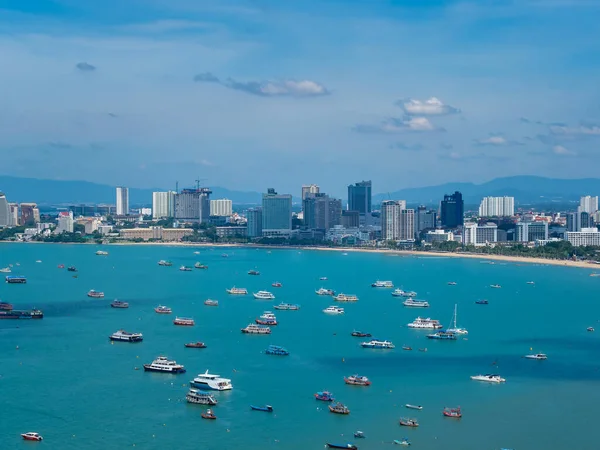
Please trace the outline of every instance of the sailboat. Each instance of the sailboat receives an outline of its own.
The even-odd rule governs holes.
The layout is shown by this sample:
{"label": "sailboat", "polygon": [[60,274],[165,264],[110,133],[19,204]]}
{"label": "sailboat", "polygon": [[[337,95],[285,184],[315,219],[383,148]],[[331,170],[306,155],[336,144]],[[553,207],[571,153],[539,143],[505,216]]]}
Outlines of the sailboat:
{"label": "sailboat", "polygon": [[453,326],[445,331],[450,332],[457,334],[468,334],[468,333],[467,329],[457,327],[457,306],[455,303],[454,313],[453,318],[451,322]]}

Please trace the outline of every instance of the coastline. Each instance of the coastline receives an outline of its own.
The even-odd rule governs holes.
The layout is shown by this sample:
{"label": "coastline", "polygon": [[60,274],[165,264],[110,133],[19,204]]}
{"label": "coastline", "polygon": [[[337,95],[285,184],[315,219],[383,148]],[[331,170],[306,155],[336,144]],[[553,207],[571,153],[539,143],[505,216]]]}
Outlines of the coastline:
{"label": "coastline", "polygon": [[[214,247],[231,248],[243,248],[290,249],[309,251],[325,251],[348,252],[375,253],[402,256],[431,257],[466,258],[495,262],[506,262],[580,268],[600,271],[600,264],[581,261],[559,260],[520,256],[492,255],[468,253],[458,253],[431,251],[399,250],[375,248],[335,247],[280,246],[274,245],[227,243],[168,242],[121,242],[108,244],[84,243],[51,243],[51,244],[74,245],[90,245],[106,247],[115,246],[138,246],[142,245],[151,246],[204,248]],[[0,244],[8,243],[23,244],[43,244],[46,242],[32,241],[28,242],[0,241]]]}

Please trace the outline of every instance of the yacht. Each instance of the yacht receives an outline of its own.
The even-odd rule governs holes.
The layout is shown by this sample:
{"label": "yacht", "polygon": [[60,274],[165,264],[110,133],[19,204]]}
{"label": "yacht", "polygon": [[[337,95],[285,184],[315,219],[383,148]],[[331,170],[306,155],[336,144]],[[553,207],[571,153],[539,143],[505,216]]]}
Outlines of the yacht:
{"label": "yacht", "polygon": [[212,395],[199,391],[195,389],[190,389],[187,394],[186,397],[187,402],[190,403],[208,405],[214,406],[218,403],[216,399]]}
{"label": "yacht", "polygon": [[90,290],[87,294],[88,297],[95,298],[104,298],[104,293],[102,292],[97,291],[93,290]]}
{"label": "yacht", "polygon": [[300,309],[300,305],[294,304],[280,303],[282,304],[276,305],[275,304],[274,309],[281,310],[298,310]]}
{"label": "yacht", "polygon": [[247,274],[252,275],[256,275],[254,276],[260,275],[260,272],[257,270],[251,270],[247,272],[249,273]]}
{"label": "yacht", "polygon": [[35,432],[28,432],[26,433],[22,433],[21,436],[24,440],[33,441],[41,441],[44,439],[43,438],[39,433]]}
{"label": "yacht", "polygon": [[183,326],[194,326],[195,324],[194,319],[191,318],[177,317],[173,320],[174,325]]}
{"label": "yacht", "polygon": [[323,310],[324,313],[329,314],[335,315],[344,314],[344,308],[342,308],[334,306],[331,306]]}
{"label": "yacht", "polygon": [[219,304],[220,303],[216,300],[206,299],[208,300],[205,300],[204,304],[208,306],[218,306]]}
{"label": "yacht", "polygon": [[183,365],[177,363],[173,360],[169,360],[163,356],[159,356],[150,364],[144,364],[144,371],[173,373],[176,374],[181,373],[185,373],[186,371]]}
{"label": "yacht", "polygon": [[163,314],[170,314],[172,313],[172,309],[168,307],[160,305],[154,308],[154,309],[156,313]]}
{"label": "yacht", "polygon": [[393,343],[389,341],[386,340],[382,341],[374,339],[368,342],[363,342],[360,344],[363,348],[382,349],[394,349],[395,347]]}
{"label": "yacht", "polygon": [[0,269],[0,273],[11,273],[11,269],[10,267],[7,267]]}
{"label": "yacht", "polygon": [[320,288],[320,289],[315,291],[316,294],[319,295],[324,296],[328,295],[329,296],[334,296],[336,292],[330,289]]}
{"label": "yacht", "polygon": [[235,286],[230,289],[226,289],[226,292],[231,295],[247,295],[248,293],[247,289],[245,288],[236,288]]}
{"label": "yacht", "polygon": [[465,335],[468,334],[468,330],[464,328],[457,327],[457,305],[455,304],[454,312],[452,322],[451,320],[452,326],[452,327],[446,329],[446,332],[453,333],[461,335]]}
{"label": "yacht", "polygon": [[231,390],[233,387],[230,379],[222,378],[218,375],[210,374],[209,375],[208,370],[203,374],[198,374],[190,383],[191,387],[206,390],[216,390],[218,391]]}
{"label": "yacht", "polygon": [[199,269],[208,269],[208,266],[200,263],[201,262],[197,262],[194,264],[194,268]]}
{"label": "yacht", "polygon": [[268,326],[263,326],[255,324],[250,324],[246,327],[241,329],[241,332],[247,334],[271,334],[271,328]]}
{"label": "yacht", "polygon": [[104,256],[108,255],[108,252],[100,250],[98,250],[95,254],[99,256]]}
{"label": "yacht", "polygon": [[348,377],[344,377],[344,380],[346,384],[363,386],[367,386],[371,385],[371,382],[366,376],[353,375]]}
{"label": "yacht", "polygon": [[109,305],[113,308],[120,308],[125,309],[129,307],[129,304],[126,302],[121,301],[117,300],[115,300]]}
{"label": "yacht", "polygon": [[158,263],[159,266],[171,266],[173,265],[172,262],[165,260],[160,260]]}
{"label": "yacht", "polygon": [[392,293],[391,295],[397,297],[405,297],[412,298],[417,296],[417,293],[414,291],[405,291],[401,289],[395,289]]}
{"label": "yacht", "polygon": [[355,295],[348,295],[341,293],[334,297],[335,302],[336,301],[341,302],[354,302],[358,301],[358,297]]}
{"label": "yacht", "polygon": [[478,375],[469,377],[473,380],[493,383],[499,383],[506,382],[506,379],[503,378],[498,375],[492,374],[487,374],[483,375]]}
{"label": "yacht", "polygon": [[116,341],[135,342],[139,342],[143,341],[143,337],[142,333],[130,333],[123,330],[119,330],[108,337],[112,341]]}
{"label": "yacht", "polygon": [[409,307],[415,307],[426,308],[430,306],[428,302],[426,301],[413,300],[412,298],[408,298],[407,300],[403,301],[403,305]]}
{"label": "yacht", "polygon": [[447,283],[447,284],[451,286],[453,286],[457,285],[457,282],[452,281]]}
{"label": "yacht", "polygon": [[406,325],[410,328],[425,329],[439,329],[443,328],[439,321],[434,319],[417,317],[413,322]]}
{"label": "yacht", "polygon": [[192,271],[192,268],[184,265],[183,265],[181,266],[180,266],[179,270],[182,271]]}
{"label": "yacht", "polygon": [[431,334],[427,335],[427,338],[431,339],[442,340],[457,340],[456,333],[452,332],[449,330],[444,330]]}
{"label": "yacht", "polygon": [[271,300],[275,299],[275,296],[271,293],[267,291],[258,291],[257,293],[253,293],[254,298],[262,300]]}
{"label": "yacht", "polygon": [[526,360],[527,359],[540,360],[545,360],[547,359],[547,355],[545,354],[539,353],[541,354],[535,354],[525,355]]}
{"label": "yacht", "polygon": [[378,288],[393,288],[394,286],[392,282],[393,281],[382,281],[378,280],[371,284],[371,287]]}
{"label": "yacht", "polygon": [[501,288],[501,285],[497,284],[490,285],[491,288],[497,288],[495,289]]}

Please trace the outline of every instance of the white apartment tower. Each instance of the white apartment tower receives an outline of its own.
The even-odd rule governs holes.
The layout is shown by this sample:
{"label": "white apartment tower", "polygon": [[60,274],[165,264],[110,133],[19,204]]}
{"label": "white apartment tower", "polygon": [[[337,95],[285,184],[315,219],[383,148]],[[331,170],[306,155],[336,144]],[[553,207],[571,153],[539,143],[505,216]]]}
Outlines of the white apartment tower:
{"label": "white apartment tower", "polygon": [[479,217],[509,217],[514,215],[514,197],[509,197],[506,196],[502,197],[486,197],[482,199],[479,209]]}
{"label": "white apartment tower", "polygon": [[302,188],[302,192],[301,199],[304,200],[307,198],[308,194],[316,194],[320,193],[320,188],[319,186],[315,184],[310,184],[312,185],[303,185]]}
{"label": "white apartment tower", "polygon": [[129,215],[129,193],[127,187],[116,187],[116,215]]}
{"label": "white apartment tower", "polygon": [[[382,240],[405,240],[414,239],[414,210],[406,210],[406,201],[402,200],[396,201],[392,200],[382,201],[381,208]],[[407,229],[410,225],[410,231]],[[407,211],[407,213],[402,212]]]}
{"label": "white apartment tower", "polygon": [[580,201],[579,212],[585,212],[590,214],[594,214],[598,209],[598,196],[586,196],[581,196]]}
{"label": "white apartment tower", "polygon": [[152,211],[153,219],[171,218],[175,216],[175,200],[176,192],[172,191],[168,191],[166,192],[153,192]]}
{"label": "white apartment tower", "polygon": [[229,217],[233,215],[232,206],[232,201],[228,199],[217,199],[215,200],[210,200],[210,215],[212,216]]}

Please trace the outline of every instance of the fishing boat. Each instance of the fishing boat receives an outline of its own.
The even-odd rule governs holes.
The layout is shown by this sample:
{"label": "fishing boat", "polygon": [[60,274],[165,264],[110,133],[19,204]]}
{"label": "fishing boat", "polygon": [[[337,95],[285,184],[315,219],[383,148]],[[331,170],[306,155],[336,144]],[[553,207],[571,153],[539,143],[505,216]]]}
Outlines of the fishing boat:
{"label": "fishing boat", "polygon": [[184,344],[185,347],[188,348],[206,348],[206,344],[202,343],[204,342],[193,342]]}
{"label": "fishing boat", "polygon": [[241,332],[245,334],[271,334],[271,330],[269,326],[265,326],[253,324],[250,324],[244,328],[241,329]]}
{"label": "fishing boat", "polygon": [[432,334],[427,335],[428,340],[429,339],[442,340],[456,340],[457,338],[455,333],[447,330],[443,330]]}
{"label": "fishing boat", "polygon": [[461,418],[462,414],[460,406],[459,407],[453,408],[445,407],[442,412],[442,413],[445,417],[456,418]]}
{"label": "fishing boat", "polygon": [[210,394],[194,389],[190,389],[187,394],[186,397],[187,402],[197,404],[210,405],[212,406],[218,403],[214,396]]}
{"label": "fishing boat", "polygon": [[194,264],[194,268],[199,269],[208,269],[208,266],[200,263],[201,262],[197,262]]}
{"label": "fishing boat", "polygon": [[26,277],[22,276],[6,276],[5,279],[6,283],[11,284],[23,284],[27,283],[27,281]]}
{"label": "fishing boat", "polygon": [[22,433],[21,436],[24,440],[33,441],[42,441],[43,439],[43,437],[39,434],[35,432],[29,432],[25,433]]}
{"label": "fishing boat", "polygon": [[248,275],[253,275],[255,276],[260,275],[260,272],[257,270],[250,270],[249,272],[248,270]]}
{"label": "fishing boat", "polygon": [[273,407],[270,405],[260,406],[250,405],[252,411],[253,410],[267,412],[273,412]]}
{"label": "fishing boat", "polygon": [[335,296],[335,291],[330,289],[322,288],[319,289],[314,292],[318,295],[325,296]]}
{"label": "fishing boat", "polygon": [[9,303],[5,302],[0,302],[0,310],[2,310],[9,311],[13,309],[13,305]]}
{"label": "fishing boat", "polygon": [[288,350],[283,347],[272,345],[270,345],[265,351],[265,353],[271,355],[286,356],[290,354]]}
{"label": "fishing boat", "polygon": [[417,293],[414,291],[405,291],[401,289],[396,289],[390,294],[395,297],[400,297],[413,298],[417,296]]}
{"label": "fishing boat", "polygon": [[279,310],[298,310],[300,309],[300,305],[296,304],[292,304],[282,303],[274,306],[274,309]]}
{"label": "fishing boat", "polygon": [[129,308],[129,304],[126,302],[121,301],[117,300],[115,300],[109,305],[113,308],[120,308],[125,309]]}
{"label": "fishing boat", "polygon": [[321,401],[330,402],[335,400],[333,395],[331,392],[327,391],[320,391],[314,394],[315,399]]}
{"label": "fishing boat", "polygon": [[399,423],[401,426],[412,427],[418,427],[419,425],[416,419],[405,418],[401,418],[399,422]]}
{"label": "fishing boat", "polygon": [[341,293],[336,296],[334,296],[334,300],[340,302],[354,302],[358,301],[358,297],[355,295],[348,295]]}
{"label": "fishing boat", "polygon": [[536,283],[533,281],[527,281],[526,284],[533,285]]}
{"label": "fishing boat", "polygon": [[275,282],[270,286],[278,288],[282,287],[282,283],[280,282]]}
{"label": "fishing boat", "polygon": [[220,303],[216,300],[206,299],[208,300],[205,300],[204,304],[208,306],[218,306],[219,304]]}
{"label": "fishing boat", "polygon": [[548,355],[540,353],[538,354],[532,354],[523,356],[527,359],[540,360],[546,360]]}
{"label": "fishing boat", "polygon": [[395,347],[393,343],[384,339],[383,341],[374,339],[368,342],[363,342],[359,345],[364,348],[377,349],[394,349]]}
{"label": "fishing boat", "polygon": [[498,289],[501,288],[501,285],[497,284],[493,284],[489,286],[492,288]]}
{"label": "fishing boat", "polygon": [[430,306],[428,302],[426,301],[413,300],[412,298],[408,298],[407,300],[403,301],[403,305],[407,307],[413,307],[426,308]]}
{"label": "fishing boat", "polygon": [[507,381],[503,378],[498,375],[492,374],[487,374],[483,375],[477,375],[469,377],[473,380],[493,383],[502,383]]}
{"label": "fishing boat", "polygon": [[411,444],[407,438],[403,438],[399,440],[396,439],[392,442],[397,445],[406,446],[410,446]]}
{"label": "fishing boat", "polygon": [[76,267],[75,266],[71,266],[66,269],[70,272],[76,272],[78,271]]}
{"label": "fishing boat", "polygon": [[181,317],[177,317],[173,320],[173,324],[177,326],[194,326],[195,324],[194,319],[190,318]]}
{"label": "fishing boat", "polygon": [[165,260],[160,260],[158,263],[159,266],[165,266],[169,267],[173,265],[171,261]]}
{"label": "fishing boat", "polygon": [[365,333],[360,331],[356,331],[356,330],[351,333],[351,336],[356,337],[371,337],[373,336],[369,333]]}
{"label": "fishing boat", "polygon": [[376,288],[393,288],[394,286],[392,281],[382,281],[378,280],[371,284],[371,287]]}
{"label": "fishing boat", "polygon": [[339,402],[336,402],[328,406],[329,409],[331,413],[346,415],[350,414],[350,411],[348,407],[347,407],[343,404]]}
{"label": "fishing boat", "polygon": [[111,341],[115,341],[130,342],[135,343],[143,341],[143,337],[142,333],[133,333],[127,332],[123,330],[119,330],[108,337]]}
{"label": "fishing boat", "polygon": [[176,374],[185,373],[186,371],[183,365],[179,364],[174,360],[169,360],[163,356],[158,356],[152,363],[148,364],[144,364],[144,371],[155,372],[169,373]]}
{"label": "fishing boat", "polygon": [[205,412],[201,413],[201,417],[204,419],[212,420],[216,420],[217,418],[215,414],[213,413],[212,409],[207,409]]}
{"label": "fishing boat", "polygon": [[489,304],[489,301],[484,299],[480,300],[475,301],[476,304],[485,305]]}
{"label": "fishing boat", "polygon": [[408,346],[402,346],[402,350],[408,351],[412,351],[412,347]]}
{"label": "fishing boat", "polygon": [[324,276],[322,277],[320,277],[319,280],[324,281],[328,280],[328,278]]}
{"label": "fishing boat", "polygon": [[168,307],[160,305],[154,308],[154,309],[156,313],[163,314],[170,314],[172,313],[172,309]]}
{"label": "fishing boat", "polygon": [[371,385],[371,381],[365,376],[360,376],[355,374],[351,376],[345,377],[344,378],[345,383],[350,385],[365,386],[369,386]]}
{"label": "fishing boat", "polygon": [[353,444],[348,443],[344,444],[330,443],[326,443],[327,448],[341,449],[354,450],[358,450],[358,447]]}
{"label": "fishing boat", "polygon": [[87,294],[88,297],[93,298],[104,298],[104,293],[102,292],[97,291],[93,290],[90,290]]}
{"label": "fishing boat", "polygon": [[423,408],[422,406],[418,405],[406,404],[405,407],[409,409],[422,410]]}
{"label": "fishing boat", "polygon": [[203,374],[198,374],[190,383],[191,387],[200,389],[205,390],[215,390],[220,391],[229,390],[233,389],[232,384],[230,379],[222,378],[218,375],[213,374],[209,374],[208,370]]}
{"label": "fishing boat", "polygon": [[354,433],[354,437],[357,438],[366,438],[365,434],[363,433],[365,432],[359,431],[355,431]]}
{"label": "fishing boat", "polygon": [[275,295],[267,291],[259,291],[255,293],[253,293],[253,295],[255,299],[266,300],[271,300],[275,299]]}
{"label": "fishing boat", "polygon": [[183,265],[181,266],[180,266],[179,270],[182,271],[192,271],[192,268],[188,266]]}
{"label": "fishing boat", "polygon": [[226,292],[231,295],[247,295],[248,293],[247,289],[243,288],[236,288],[235,286],[229,289],[226,289]]}
{"label": "fishing boat", "polygon": [[344,314],[344,308],[337,307],[333,306],[331,306],[327,308],[322,311],[326,314],[337,315]]}
{"label": "fishing boat", "polygon": [[66,268],[65,267],[65,265],[63,264],[59,264],[57,267],[57,268],[62,269]]}

